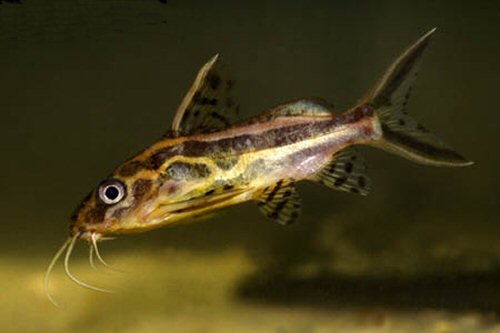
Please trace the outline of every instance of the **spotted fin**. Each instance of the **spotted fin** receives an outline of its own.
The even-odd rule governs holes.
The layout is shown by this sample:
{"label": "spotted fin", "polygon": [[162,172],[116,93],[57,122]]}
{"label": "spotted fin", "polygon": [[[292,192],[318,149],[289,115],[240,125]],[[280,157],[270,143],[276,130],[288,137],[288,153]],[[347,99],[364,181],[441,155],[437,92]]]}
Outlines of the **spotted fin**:
{"label": "spotted fin", "polygon": [[371,143],[373,145],[418,163],[434,166],[465,166],[473,164],[437,136],[428,130],[407,113],[406,109],[413,85],[417,75],[419,66],[422,60],[422,56],[430,41],[435,29],[432,29],[411,46],[391,65],[382,78],[360,102],[369,104],[374,108],[383,133],[381,139]]}
{"label": "spotted fin", "polygon": [[370,180],[364,173],[366,166],[364,161],[357,153],[355,149],[351,148],[347,148],[334,155],[330,163],[322,169],[311,179],[325,185],[330,188],[337,190],[364,195],[368,195],[370,188]]}
{"label": "spotted fin", "polygon": [[181,103],[178,109],[171,128],[175,136],[195,134],[195,133],[208,132],[218,129],[225,128],[233,122],[237,116],[239,107],[229,95],[234,85],[234,81],[228,78],[222,67],[218,62],[218,55],[216,55],[200,69],[194,82]]}
{"label": "spotted fin", "polygon": [[298,217],[300,213],[301,199],[294,185],[294,183],[288,180],[280,180],[275,184],[264,189],[260,194],[256,200],[258,201],[258,205],[263,214],[282,225],[287,225],[293,223]]}

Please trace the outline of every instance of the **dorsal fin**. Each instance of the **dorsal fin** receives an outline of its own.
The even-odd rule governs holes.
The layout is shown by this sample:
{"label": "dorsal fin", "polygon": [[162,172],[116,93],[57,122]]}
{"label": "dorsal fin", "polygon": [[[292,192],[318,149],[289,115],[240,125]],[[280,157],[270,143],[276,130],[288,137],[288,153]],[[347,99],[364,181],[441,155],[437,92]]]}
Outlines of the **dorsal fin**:
{"label": "dorsal fin", "polygon": [[363,159],[362,159],[354,148],[347,148],[333,155],[331,162],[318,172],[312,179],[333,189],[353,193],[364,195],[368,195],[370,188],[370,180],[364,173],[366,166]]}
{"label": "dorsal fin", "polygon": [[203,132],[207,132],[226,127],[231,124],[234,119],[237,115],[239,106],[235,104],[229,94],[234,84],[234,80],[228,78],[218,63],[218,56],[217,54],[200,69],[196,78],[180,105],[178,109],[172,125],[172,132],[176,136],[193,134]]}
{"label": "dorsal fin", "polygon": [[332,116],[333,112],[333,105],[330,104],[323,99],[319,98],[306,98],[288,102],[277,106],[263,113],[263,115],[278,117],[283,116]]}
{"label": "dorsal fin", "polygon": [[301,201],[293,182],[290,180],[281,180],[273,185],[263,189],[257,197],[258,205],[260,209],[266,216],[283,225],[287,225],[293,223],[298,218],[300,211]]}

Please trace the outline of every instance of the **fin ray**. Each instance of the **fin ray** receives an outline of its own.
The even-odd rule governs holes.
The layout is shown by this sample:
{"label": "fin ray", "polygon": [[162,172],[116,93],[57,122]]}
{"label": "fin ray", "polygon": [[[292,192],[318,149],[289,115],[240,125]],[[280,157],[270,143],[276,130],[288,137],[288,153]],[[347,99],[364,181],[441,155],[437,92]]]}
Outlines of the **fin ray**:
{"label": "fin ray", "polygon": [[330,188],[337,190],[363,195],[367,195],[371,188],[371,183],[369,178],[364,173],[367,165],[354,148],[349,147],[344,149],[333,156],[331,162],[318,172],[311,180],[321,183]]}
{"label": "fin ray", "polygon": [[422,60],[422,56],[429,43],[435,28],[428,32],[412,45],[390,66],[381,79],[369,93],[361,100],[360,104],[366,103],[372,106],[379,119],[383,137],[372,145],[396,154],[418,163],[434,166],[466,166],[472,163],[459,154],[441,139],[429,131],[406,112],[406,106]]}
{"label": "fin ray", "polygon": [[200,70],[194,82],[181,103],[178,109],[171,128],[175,136],[193,134],[203,132],[207,132],[227,127],[234,121],[239,111],[239,107],[229,95],[235,81],[229,78],[218,61],[219,56],[215,54]]}
{"label": "fin ray", "polygon": [[275,184],[266,188],[260,193],[256,199],[258,202],[258,206],[264,215],[280,224],[285,225],[293,223],[298,217],[300,213],[301,201],[300,197],[292,181],[290,180],[280,180]]}

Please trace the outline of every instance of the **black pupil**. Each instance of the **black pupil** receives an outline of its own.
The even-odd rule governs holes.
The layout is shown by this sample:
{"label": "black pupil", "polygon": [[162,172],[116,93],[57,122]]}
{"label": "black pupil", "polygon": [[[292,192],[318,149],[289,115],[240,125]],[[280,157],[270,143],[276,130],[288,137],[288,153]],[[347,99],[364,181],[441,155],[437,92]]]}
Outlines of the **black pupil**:
{"label": "black pupil", "polygon": [[107,198],[110,200],[115,200],[119,195],[119,191],[117,187],[115,186],[110,186],[106,188],[105,193],[106,198]]}

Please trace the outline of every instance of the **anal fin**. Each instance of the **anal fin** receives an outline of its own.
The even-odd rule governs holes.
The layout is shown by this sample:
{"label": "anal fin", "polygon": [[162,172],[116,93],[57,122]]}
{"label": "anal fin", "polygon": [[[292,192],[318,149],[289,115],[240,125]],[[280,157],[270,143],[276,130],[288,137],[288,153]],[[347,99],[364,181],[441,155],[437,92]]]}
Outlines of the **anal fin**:
{"label": "anal fin", "polygon": [[366,166],[363,159],[358,155],[356,150],[352,148],[347,148],[334,155],[330,163],[328,164],[315,175],[312,180],[323,184],[330,188],[337,190],[364,195],[368,195],[370,188],[370,180],[364,173]]}
{"label": "anal fin", "polygon": [[288,180],[280,180],[275,184],[266,188],[260,193],[256,199],[258,201],[258,205],[260,209],[266,216],[282,225],[287,225],[293,223],[298,217],[300,213],[301,201],[300,197],[292,181]]}

